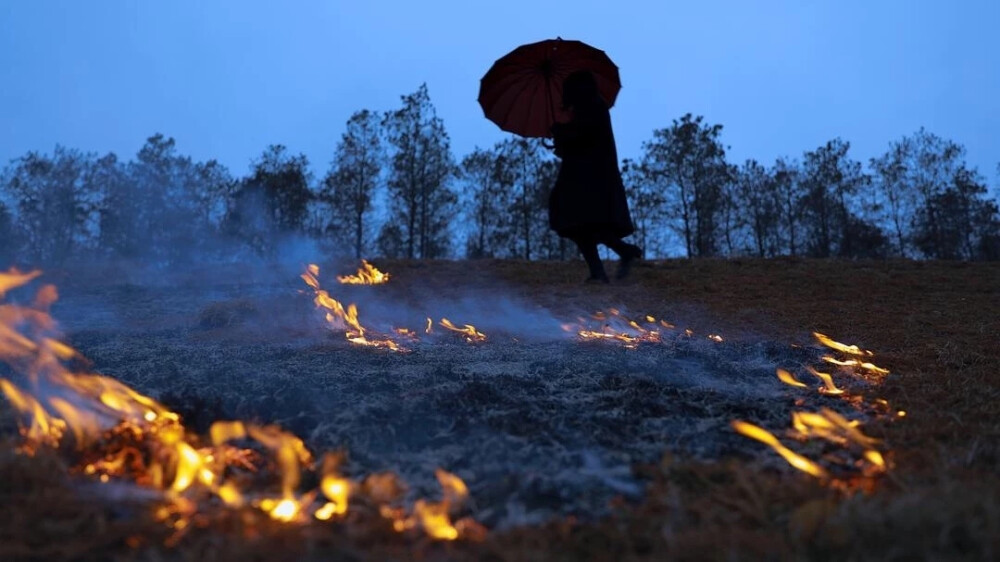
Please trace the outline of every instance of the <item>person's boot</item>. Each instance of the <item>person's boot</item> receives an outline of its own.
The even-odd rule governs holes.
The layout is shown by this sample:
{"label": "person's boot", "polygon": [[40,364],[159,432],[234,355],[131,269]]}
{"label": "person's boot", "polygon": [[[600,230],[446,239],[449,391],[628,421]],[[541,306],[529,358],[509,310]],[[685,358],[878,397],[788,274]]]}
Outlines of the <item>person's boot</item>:
{"label": "person's boot", "polygon": [[590,271],[590,275],[584,282],[587,284],[608,284],[610,281],[605,271],[602,263],[598,261],[596,264],[588,264]]}
{"label": "person's boot", "polygon": [[606,273],[602,273],[598,275],[592,275],[583,281],[586,284],[606,284],[610,283],[610,280]]}
{"label": "person's boot", "polygon": [[621,255],[616,275],[616,279],[620,280],[624,279],[630,274],[631,268],[637,260],[641,260],[643,254],[642,249],[635,245],[629,244],[627,247],[625,252]]}

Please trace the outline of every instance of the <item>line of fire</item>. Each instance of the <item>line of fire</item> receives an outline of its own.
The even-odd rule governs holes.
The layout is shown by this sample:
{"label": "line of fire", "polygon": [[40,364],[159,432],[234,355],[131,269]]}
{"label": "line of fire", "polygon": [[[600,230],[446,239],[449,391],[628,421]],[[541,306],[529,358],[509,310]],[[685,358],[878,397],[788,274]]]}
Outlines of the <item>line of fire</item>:
{"label": "line of fire", "polygon": [[[475,515],[490,509],[469,495],[478,482],[467,482],[444,466],[432,468],[440,490],[432,497],[412,498],[403,479],[392,471],[348,475],[342,470],[349,451],[312,451],[305,439],[276,425],[247,420],[214,420],[203,434],[186,424],[182,416],[151,396],[92,369],[87,359],[60,338],[58,325],[50,310],[59,298],[56,286],[44,282],[42,272],[11,269],[0,276],[0,358],[4,366],[0,389],[17,415],[20,437],[16,450],[19,455],[57,454],[75,480],[146,491],[148,509],[170,532],[167,544],[179,544],[193,527],[209,525],[223,512],[255,514],[277,523],[296,526],[348,526],[380,519],[397,534],[439,541],[482,541],[491,532]],[[789,471],[803,471],[820,485],[844,492],[872,487],[893,468],[893,454],[888,444],[865,434],[865,423],[876,418],[903,418],[906,412],[894,410],[884,399],[867,399],[891,372],[875,364],[875,353],[816,332],[807,346],[816,350],[814,363],[778,367],[773,373],[794,405],[784,426],[767,427],[741,419],[731,419],[727,430],[758,443],[764,464],[781,461]],[[418,361],[417,356],[450,346],[519,345],[517,334],[491,334],[476,326],[477,318],[448,318],[431,315],[413,325],[395,324],[392,318],[372,322],[357,304],[338,299],[338,287],[360,285],[373,292],[398,281],[365,260],[356,274],[339,275],[331,286],[314,263],[301,272],[301,298],[311,300],[328,333],[364,353],[398,355],[401,361]],[[711,349],[740,344],[713,332],[701,334],[652,315],[630,316],[619,309],[609,309],[561,323],[561,333],[552,335],[562,346],[603,347],[608,354],[633,353],[687,342]],[[34,296],[24,302],[7,296],[34,288]]]}

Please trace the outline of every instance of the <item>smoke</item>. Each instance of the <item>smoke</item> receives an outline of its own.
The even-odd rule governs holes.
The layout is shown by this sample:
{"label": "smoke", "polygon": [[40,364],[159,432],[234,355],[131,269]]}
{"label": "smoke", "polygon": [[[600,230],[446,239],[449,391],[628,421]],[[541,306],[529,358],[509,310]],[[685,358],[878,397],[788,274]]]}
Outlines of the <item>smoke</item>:
{"label": "smoke", "polygon": [[[446,295],[425,287],[410,288],[382,286],[349,287],[335,283],[325,287],[333,297],[357,305],[362,324],[381,332],[390,332],[397,328],[407,328],[418,332],[423,340],[434,341],[453,336],[439,324],[445,318],[457,326],[471,325],[491,339],[513,340],[549,341],[563,337],[560,322],[551,312],[514,294],[505,292],[502,288],[479,289],[472,287],[449,287]],[[428,319],[432,320],[431,333],[426,333]]]}

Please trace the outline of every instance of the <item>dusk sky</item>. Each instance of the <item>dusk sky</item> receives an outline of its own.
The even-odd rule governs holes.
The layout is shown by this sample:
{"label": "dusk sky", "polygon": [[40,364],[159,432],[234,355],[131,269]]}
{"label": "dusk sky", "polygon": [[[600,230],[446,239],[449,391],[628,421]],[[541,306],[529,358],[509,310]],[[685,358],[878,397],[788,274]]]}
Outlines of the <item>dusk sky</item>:
{"label": "dusk sky", "polygon": [[0,163],[34,150],[50,152],[56,144],[131,158],[147,137],[159,131],[176,139],[179,151],[200,160],[216,158],[240,175],[268,144],[283,144],[307,155],[317,176],[325,173],[346,120],[356,109],[390,110],[424,81],[448,131],[456,158],[509,136],[484,118],[476,100],[480,79],[493,61],[520,44],[558,36],[585,41],[606,51],[620,68],[623,86],[612,115],[621,157],[636,157],[653,132],[689,111],[721,125],[733,163],[752,157],[770,164],[776,156],[798,156],[838,136],[852,143],[852,157],[865,160],[884,151],[889,143],[922,127],[967,146],[969,160],[994,184],[1000,159],[1000,2],[908,0],[633,2],[461,1],[95,1],[9,0],[0,5]]}

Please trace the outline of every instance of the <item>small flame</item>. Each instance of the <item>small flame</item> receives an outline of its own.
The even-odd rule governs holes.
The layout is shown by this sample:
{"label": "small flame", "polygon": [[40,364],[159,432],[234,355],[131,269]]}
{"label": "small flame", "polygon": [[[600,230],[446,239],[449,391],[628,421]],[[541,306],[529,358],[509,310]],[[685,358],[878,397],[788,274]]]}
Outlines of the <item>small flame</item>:
{"label": "small flame", "polygon": [[369,338],[366,334],[367,330],[359,322],[357,306],[352,303],[345,308],[341,302],[333,298],[326,290],[322,289],[318,279],[319,266],[311,263],[301,277],[315,292],[314,304],[319,308],[327,310],[326,321],[335,329],[344,330],[346,339],[354,344],[379,348],[385,348],[399,352],[407,350],[394,341],[386,337]]}
{"label": "small flame", "polygon": [[[443,498],[441,502],[433,503],[422,499],[415,502],[412,515],[407,515],[404,510],[384,505],[380,506],[380,512],[383,517],[392,520],[394,530],[401,532],[419,526],[431,537],[441,540],[455,540],[462,534],[456,524],[452,524],[450,515],[451,511],[458,508],[468,497],[467,485],[457,476],[439,468],[435,473],[443,491]],[[464,519],[458,523],[469,530],[470,537],[481,534],[482,530],[473,522]]]}
{"label": "small flame", "polygon": [[482,342],[486,340],[486,336],[477,330],[474,326],[467,324],[460,328],[455,325],[445,317],[438,323],[443,327],[449,330],[463,335],[463,336],[466,341],[471,343]]}
{"label": "small flame", "polygon": [[35,270],[30,272],[24,273],[15,268],[12,268],[6,272],[0,272],[0,298],[3,298],[10,289],[17,288],[25,285],[38,277],[43,273],[39,270]]}
{"label": "small flame", "polygon": [[805,388],[807,385],[799,381],[788,371],[784,369],[779,368],[776,372],[778,377],[782,382],[791,386],[797,387],[801,387]]}
{"label": "small flame", "polygon": [[260,501],[259,505],[260,509],[266,512],[273,519],[284,522],[290,522],[295,521],[300,516],[301,506],[296,500],[288,498],[279,500],[269,498]]}
{"label": "small flame", "polygon": [[460,504],[468,498],[469,492],[467,486],[463,480],[457,476],[442,469],[438,468],[435,472],[436,477],[442,487],[445,496],[445,500],[451,504]]}
{"label": "small flame", "polygon": [[373,285],[385,283],[389,281],[390,275],[382,272],[363,259],[362,264],[356,275],[338,276],[337,280],[342,284]]}
{"label": "small flame", "polygon": [[335,515],[339,514],[339,509],[338,505],[332,502],[328,502],[314,512],[314,517],[319,520],[324,521],[330,520]]}
{"label": "small flame", "polygon": [[818,332],[814,332],[813,335],[822,345],[851,355],[860,356],[870,356],[874,355],[871,351],[863,350],[855,345],[848,345],[835,341],[827,336]]}
{"label": "small flame", "polygon": [[807,370],[823,382],[824,386],[821,390],[824,394],[833,395],[838,395],[843,394],[844,391],[835,385],[830,374],[818,371],[811,367],[807,367]]}
{"label": "small flame", "polygon": [[869,362],[864,362],[853,359],[842,361],[829,356],[825,356],[821,359],[828,363],[845,367],[858,367],[871,372],[881,375],[886,375],[890,373],[888,369],[881,368]]}
{"label": "small flame", "polygon": [[328,516],[322,517],[317,513],[317,518],[328,519],[334,515],[343,515],[347,513],[352,485],[350,480],[340,477],[337,472],[342,460],[341,455],[327,453],[323,460],[322,477],[320,487],[323,494],[329,501],[322,509]]}
{"label": "small flame", "polygon": [[414,507],[414,511],[421,525],[429,536],[441,540],[454,540],[458,538],[458,530],[452,525],[448,512],[448,507],[447,503],[429,503],[424,500],[418,500]]}
{"label": "small flame", "polygon": [[[576,333],[581,340],[613,341],[622,343],[626,349],[634,349],[643,343],[660,343],[662,339],[655,318],[651,316],[645,316],[646,326],[627,317],[619,309],[611,308],[607,312],[599,311],[592,315],[591,319],[600,322],[601,326],[593,326],[593,322],[580,318],[577,324],[562,324],[563,331]],[[661,325],[672,328],[673,326],[661,321]]]}
{"label": "small flame", "polygon": [[886,465],[883,456],[876,448],[880,441],[863,434],[858,428],[858,423],[848,420],[836,412],[828,408],[823,408],[818,412],[793,412],[792,417],[792,427],[800,436],[809,438],[816,437],[846,447],[860,449],[862,456],[872,464],[878,471],[885,471]]}
{"label": "small flame", "polygon": [[734,420],[731,425],[736,431],[743,435],[761,442],[769,446],[773,449],[794,467],[818,478],[824,479],[828,477],[827,471],[816,463],[792,451],[780,443],[776,437],[765,429],[750,423],[738,420]]}

